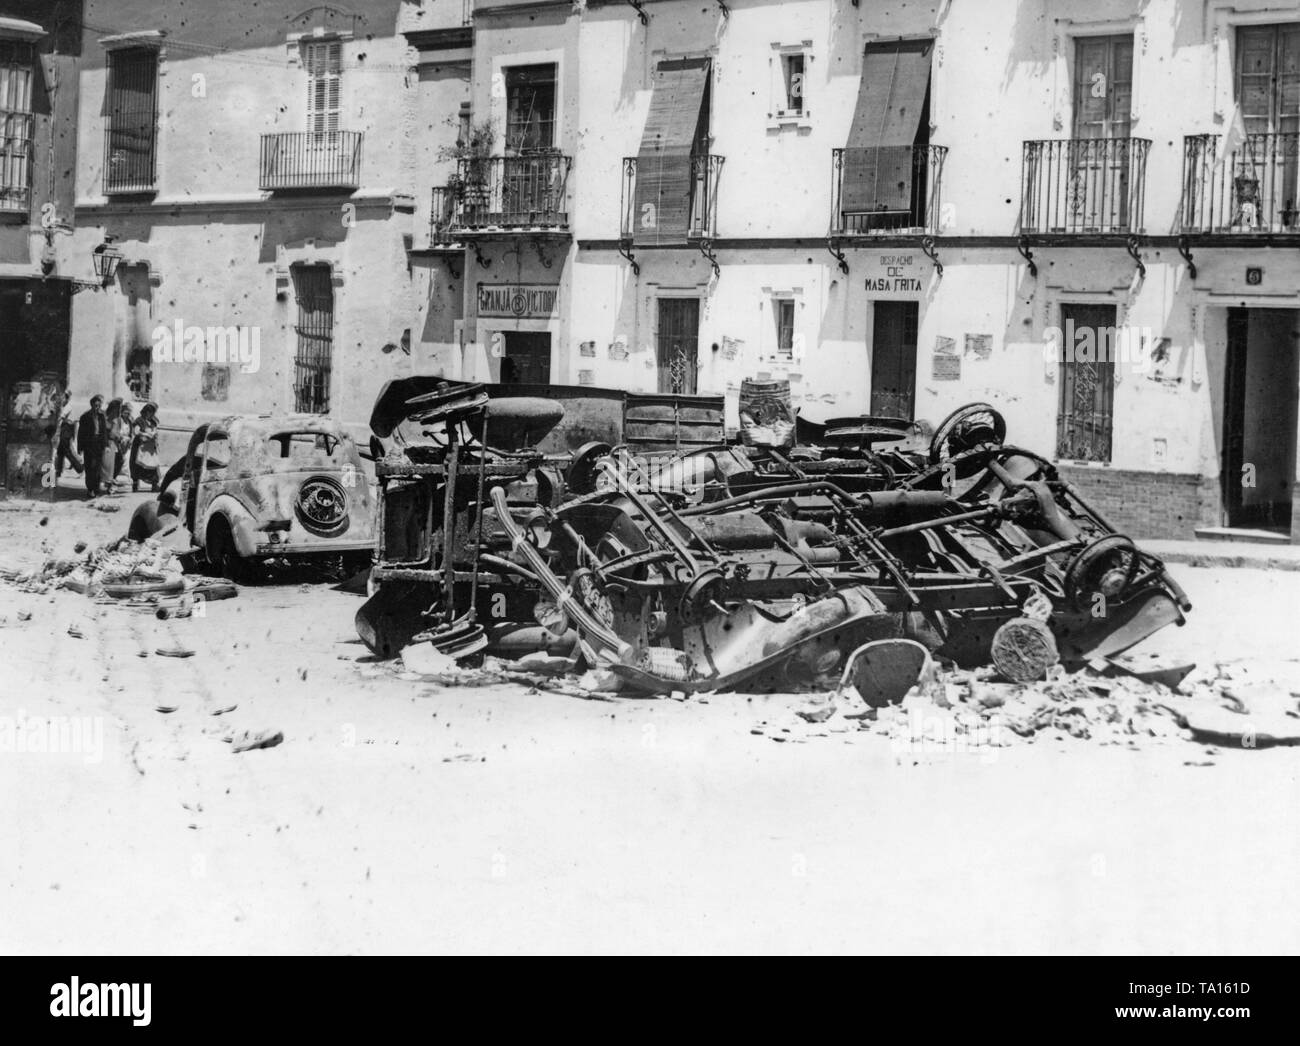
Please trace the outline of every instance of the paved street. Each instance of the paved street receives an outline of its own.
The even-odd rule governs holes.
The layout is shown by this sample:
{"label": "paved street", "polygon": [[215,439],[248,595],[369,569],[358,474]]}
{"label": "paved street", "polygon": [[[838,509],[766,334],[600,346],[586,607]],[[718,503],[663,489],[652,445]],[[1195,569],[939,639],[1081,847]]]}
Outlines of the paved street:
{"label": "paved street", "polygon": [[[838,721],[811,727],[791,714],[799,697],[591,701],[509,685],[451,691],[371,662],[350,624],[362,598],[323,584],[246,587],[239,598],[207,605],[205,617],[169,622],[63,591],[37,596],[0,583],[0,716],[90,716],[104,723],[102,761],[78,753],[4,753],[0,783],[12,812],[1,863],[0,947],[13,952],[751,951],[1084,952],[1295,951],[1300,945],[1293,886],[1300,861],[1300,762],[1294,749],[1220,751],[1177,739],[1124,748],[1048,736],[991,752],[897,756],[887,739]],[[1145,648],[1210,661],[1272,656],[1294,649],[1289,621],[1300,596],[1300,573],[1182,567],[1177,573],[1197,606],[1186,628],[1161,634]],[[123,529],[135,497],[118,496],[115,514],[89,508],[69,499],[0,511],[0,548],[6,561],[40,562],[42,545],[66,553],[77,538],[101,542]],[[282,730],[279,747],[234,754],[222,737],[246,730]],[[154,650],[177,643],[195,651],[190,659],[159,657]]]}

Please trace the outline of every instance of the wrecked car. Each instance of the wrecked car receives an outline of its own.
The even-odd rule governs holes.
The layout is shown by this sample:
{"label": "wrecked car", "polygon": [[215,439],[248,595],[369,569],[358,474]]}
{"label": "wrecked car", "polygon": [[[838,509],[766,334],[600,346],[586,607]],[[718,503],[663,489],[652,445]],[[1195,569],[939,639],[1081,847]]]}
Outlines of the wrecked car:
{"label": "wrecked car", "polygon": [[280,559],[296,561],[341,557],[348,566],[361,570],[370,560],[375,542],[373,497],[358,449],[348,432],[337,422],[315,416],[231,417],[195,428],[185,454],[165,476],[159,500],[132,519],[131,534],[146,536],[176,521],[188,528],[193,546],[213,569],[233,580],[247,580],[255,563]]}
{"label": "wrecked car", "polygon": [[381,393],[371,428],[393,444],[375,470],[381,490],[373,596],[357,615],[358,632],[375,652],[392,657],[408,643],[425,641],[457,657],[485,648],[495,653],[574,652],[630,689],[652,692],[718,690],[802,690],[832,686],[853,651],[882,638],[912,641],[955,663],[1020,662],[1038,672],[1057,659],[1070,663],[1117,655],[1164,625],[1179,622],[1190,605],[1161,564],[1114,530],[1042,458],[1005,444],[1005,422],[985,403],[962,408],[937,428],[926,452],[898,446],[911,432],[910,423],[874,418],[842,419],[804,431],[794,447],[726,444],[713,429],[701,439],[696,403],[662,403],[656,450],[629,440],[629,401],[623,400],[623,428],[594,434],[581,407],[572,418],[558,398],[508,395],[485,386],[409,378]]}

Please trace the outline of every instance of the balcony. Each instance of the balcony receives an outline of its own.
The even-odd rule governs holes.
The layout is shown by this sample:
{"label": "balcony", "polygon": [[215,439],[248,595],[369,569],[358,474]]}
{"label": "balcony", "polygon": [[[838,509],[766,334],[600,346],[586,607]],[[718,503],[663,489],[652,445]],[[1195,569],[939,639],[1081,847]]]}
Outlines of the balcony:
{"label": "balcony", "polygon": [[1297,212],[1297,184],[1300,173],[1300,133],[1248,134],[1236,148],[1226,149],[1222,136],[1205,134],[1185,137],[1181,232],[1187,234],[1226,236],[1299,235],[1300,217]]}
{"label": "balcony", "polygon": [[359,187],[363,136],[361,132],[330,131],[322,132],[265,134],[261,136],[259,188],[265,191],[308,189],[355,189]]}
{"label": "balcony", "polygon": [[1137,137],[1025,141],[1023,153],[1021,233],[1026,235],[1103,236],[1126,236],[1144,231],[1145,181],[1150,141]]}
{"label": "balcony", "polygon": [[651,176],[644,172],[638,179],[638,157],[625,157],[623,163],[620,239],[646,246],[713,240],[717,233],[718,188],[724,157],[711,154],[700,154],[688,157],[668,158]]}
{"label": "balcony", "polygon": [[31,113],[0,110],[0,214],[28,216],[30,210],[31,172],[31,143],[33,131],[33,117]]}
{"label": "balcony", "polygon": [[110,194],[152,193],[156,186],[156,135],[153,123],[106,128],[103,176],[103,193]]}
{"label": "balcony", "polygon": [[446,245],[463,239],[505,233],[567,234],[569,222],[567,207],[567,181],[573,158],[550,150],[514,156],[459,159],[456,173],[448,185],[434,188],[431,212],[431,242],[435,245]]}
{"label": "balcony", "polygon": [[935,235],[940,227],[942,178],[947,152],[947,147],[928,145],[833,149],[831,236]]}

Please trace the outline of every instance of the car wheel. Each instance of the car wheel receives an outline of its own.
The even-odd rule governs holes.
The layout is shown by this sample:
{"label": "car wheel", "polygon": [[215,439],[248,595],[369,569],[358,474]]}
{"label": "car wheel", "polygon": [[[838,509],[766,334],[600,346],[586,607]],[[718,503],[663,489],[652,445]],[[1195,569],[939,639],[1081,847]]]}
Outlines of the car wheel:
{"label": "car wheel", "polygon": [[248,583],[252,572],[250,564],[239,555],[229,524],[224,518],[218,517],[209,524],[205,550],[206,558],[214,573],[237,583]]}

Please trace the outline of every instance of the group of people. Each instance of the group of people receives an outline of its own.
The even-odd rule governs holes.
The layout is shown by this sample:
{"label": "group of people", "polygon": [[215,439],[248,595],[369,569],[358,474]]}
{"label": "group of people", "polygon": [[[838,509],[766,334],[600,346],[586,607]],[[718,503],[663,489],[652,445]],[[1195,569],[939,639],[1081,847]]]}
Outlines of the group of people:
{"label": "group of people", "polygon": [[152,491],[157,491],[161,472],[158,450],[158,432],[157,405],[150,402],[141,407],[139,417],[134,417],[131,405],[121,399],[112,399],[105,410],[103,395],[92,396],[90,408],[74,420],[71,392],[65,392],[63,407],[58,422],[54,458],[56,483],[61,476],[66,462],[84,476],[87,493],[92,497],[111,492],[124,469],[128,470],[133,490],[139,491],[141,483],[148,483]]}

